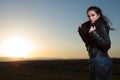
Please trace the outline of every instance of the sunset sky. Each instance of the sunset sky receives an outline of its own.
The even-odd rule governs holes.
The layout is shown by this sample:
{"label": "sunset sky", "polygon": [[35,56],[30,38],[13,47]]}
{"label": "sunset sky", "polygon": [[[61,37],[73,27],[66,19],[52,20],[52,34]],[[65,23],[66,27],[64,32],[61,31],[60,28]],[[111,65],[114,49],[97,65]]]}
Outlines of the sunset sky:
{"label": "sunset sky", "polygon": [[[15,46],[19,45],[19,53],[17,54],[23,54],[21,53],[28,52],[26,57],[33,58],[43,57],[54,58],[89,58],[84,44],[79,35],[77,31],[78,29],[79,24],[80,24],[88,20],[86,13],[87,8],[91,6],[96,6],[100,7],[103,11],[103,14],[109,18],[111,18],[110,19],[112,23],[112,27],[116,29],[116,31],[111,31],[110,34],[111,41],[112,45],[110,50],[109,51],[109,55],[112,57],[119,57],[120,59],[120,10],[119,12],[120,4],[120,0],[110,0],[112,1],[104,0],[0,0],[0,57],[4,57],[5,53],[3,52],[11,53],[8,57],[14,53],[12,53],[6,47],[10,46],[10,49],[14,48],[16,50]],[[23,48],[29,50],[24,52]],[[3,45],[4,47],[4,51],[3,51],[2,47]],[[20,43],[22,44],[17,44]]]}

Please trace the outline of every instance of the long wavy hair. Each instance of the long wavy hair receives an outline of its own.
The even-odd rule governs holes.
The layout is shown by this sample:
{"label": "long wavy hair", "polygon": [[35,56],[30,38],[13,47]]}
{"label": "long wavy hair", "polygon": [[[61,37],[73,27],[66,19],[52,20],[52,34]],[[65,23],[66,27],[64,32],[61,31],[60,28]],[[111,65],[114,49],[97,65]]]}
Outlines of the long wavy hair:
{"label": "long wavy hair", "polygon": [[100,20],[101,20],[107,25],[107,29],[111,30],[115,30],[109,26],[111,26],[110,21],[110,19],[103,15],[102,11],[99,7],[93,6],[92,6],[88,8],[87,11],[88,14],[88,11],[93,10],[98,14],[100,15]]}

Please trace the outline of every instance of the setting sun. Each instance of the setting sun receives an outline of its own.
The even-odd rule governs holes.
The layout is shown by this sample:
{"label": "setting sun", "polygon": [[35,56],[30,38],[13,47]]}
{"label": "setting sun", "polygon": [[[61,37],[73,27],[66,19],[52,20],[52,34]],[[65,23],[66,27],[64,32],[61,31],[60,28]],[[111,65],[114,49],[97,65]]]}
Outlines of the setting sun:
{"label": "setting sun", "polygon": [[24,57],[24,58],[28,57],[33,50],[34,46],[33,46],[32,42],[31,42],[28,40],[24,38],[18,37],[12,37],[10,38],[9,38],[4,41],[3,42],[1,46],[1,50],[4,56],[11,57]]}

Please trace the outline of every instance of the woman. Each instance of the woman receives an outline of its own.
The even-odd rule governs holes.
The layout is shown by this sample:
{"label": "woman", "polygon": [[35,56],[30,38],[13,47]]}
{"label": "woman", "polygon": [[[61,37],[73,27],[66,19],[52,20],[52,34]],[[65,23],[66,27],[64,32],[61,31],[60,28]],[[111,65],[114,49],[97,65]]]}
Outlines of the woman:
{"label": "woman", "polygon": [[89,58],[90,70],[90,80],[112,80],[111,76],[112,72],[112,62],[108,54],[108,50],[110,49],[111,45],[111,43],[109,35],[109,30],[111,30],[110,26],[109,25],[108,20],[102,13],[101,9],[95,6],[92,6],[87,9],[87,14],[89,21],[88,21],[84,23],[79,27],[78,31],[81,37],[84,42],[88,52],[90,59]]}

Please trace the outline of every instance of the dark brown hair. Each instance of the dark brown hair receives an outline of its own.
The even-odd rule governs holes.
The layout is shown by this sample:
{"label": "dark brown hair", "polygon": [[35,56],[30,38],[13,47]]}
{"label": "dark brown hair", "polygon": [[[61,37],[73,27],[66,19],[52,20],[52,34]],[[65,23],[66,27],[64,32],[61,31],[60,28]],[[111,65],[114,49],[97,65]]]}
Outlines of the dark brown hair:
{"label": "dark brown hair", "polygon": [[100,15],[100,20],[101,20],[107,25],[107,29],[111,30],[115,30],[112,28],[110,28],[110,19],[109,19],[105,16],[103,15],[102,11],[99,7],[93,6],[92,6],[88,8],[87,11],[88,14],[88,11],[93,10],[98,14]]}

